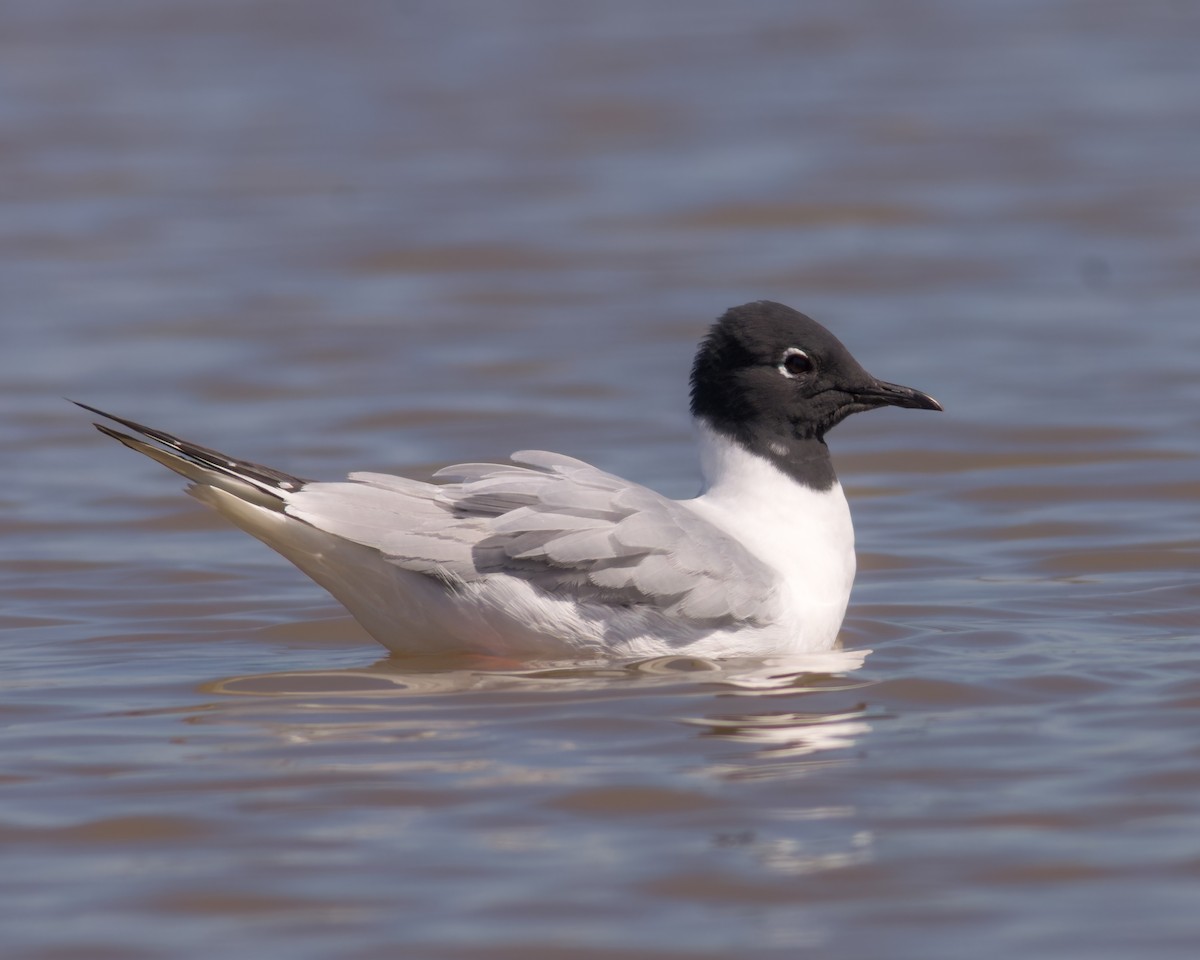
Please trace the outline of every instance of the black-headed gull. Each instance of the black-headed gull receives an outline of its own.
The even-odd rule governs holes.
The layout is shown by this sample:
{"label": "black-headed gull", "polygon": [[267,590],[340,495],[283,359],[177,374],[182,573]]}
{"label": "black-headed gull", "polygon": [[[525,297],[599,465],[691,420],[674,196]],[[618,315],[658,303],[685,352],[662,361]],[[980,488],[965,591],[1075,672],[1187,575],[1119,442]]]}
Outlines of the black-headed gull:
{"label": "black-headed gull", "polygon": [[170,434],[79,404],[139,434],[135,437],[99,423],[98,429],[189,479],[189,492],[290,560],[340,601],[374,638],[393,651],[424,654],[463,651],[532,658],[648,657],[674,653],[713,658],[796,654],[827,650],[835,643],[856,571],[850,512],[824,440],[827,431],[850,414],[888,405],[940,411],[937,401],[916,390],[878,380],[866,372],[837,338],[813,320],[779,303],[760,301],[732,308],[715,323],[699,346],[691,376],[691,409],[697,424],[705,484],[699,497],[679,502],[567,456],[539,451],[515,452],[512,464],[465,463],[439,470],[440,484],[389,475],[357,471],[341,482],[309,481],[178,439]]}

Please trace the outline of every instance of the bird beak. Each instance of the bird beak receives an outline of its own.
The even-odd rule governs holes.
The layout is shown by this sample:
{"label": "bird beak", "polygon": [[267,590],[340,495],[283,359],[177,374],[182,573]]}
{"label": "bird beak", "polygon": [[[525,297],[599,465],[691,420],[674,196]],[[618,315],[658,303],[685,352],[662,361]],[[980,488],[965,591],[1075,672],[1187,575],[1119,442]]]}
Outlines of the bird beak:
{"label": "bird beak", "polygon": [[855,392],[854,399],[860,403],[874,407],[889,405],[907,408],[942,411],[943,407],[938,401],[928,395],[911,388],[879,380],[874,380],[864,388]]}

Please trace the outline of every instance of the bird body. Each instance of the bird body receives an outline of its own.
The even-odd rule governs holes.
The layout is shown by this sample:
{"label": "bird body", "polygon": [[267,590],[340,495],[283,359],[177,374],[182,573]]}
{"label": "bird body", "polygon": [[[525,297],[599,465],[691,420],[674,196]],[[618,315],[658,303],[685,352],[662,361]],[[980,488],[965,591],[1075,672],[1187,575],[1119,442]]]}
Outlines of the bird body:
{"label": "bird body", "polygon": [[132,430],[137,437],[97,423],[102,431],[187,477],[193,495],[286,557],[339,600],[377,641],[397,652],[429,654],[462,651],[542,659],[654,656],[673,653],[716,658],[820,651],[835,644],[856,568],[850,512],[824,443],[824,432],[849,413],[886,404],[941,409],[926,395],[871,378],[825,328],[782,305],[761,301],[728,311],[701,345],[692,375],[692,406],[697,422],[705,487],[695,499],[676,501],[567,456],[539,451],[517,452],[511,464],[463,464],[439,470],[437,484],[377,473],[353,473],[342,482],[312,482],[180,440],[168,433],[86,407]]}

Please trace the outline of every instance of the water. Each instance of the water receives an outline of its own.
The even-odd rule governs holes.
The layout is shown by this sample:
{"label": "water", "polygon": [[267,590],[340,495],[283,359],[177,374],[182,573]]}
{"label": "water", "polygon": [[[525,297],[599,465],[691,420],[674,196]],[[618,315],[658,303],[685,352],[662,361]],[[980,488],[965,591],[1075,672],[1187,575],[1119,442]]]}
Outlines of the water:
{"label": "water", "polygon": [[[5,958],[445,958],[1089,958],[1192,958],[1200,935],[1200,649],[1200,425],[1198,16],[1170,2],[693,4],[120,2],[13,0],[0,28],[0,293],[3,484],[0,553],[3,736],[0,744],[0,940]],[[696,337],[724,307],[762,296],[789,302],[829,324],[873,373],[937,395],[945,415],[889,411],[853,418],[830,437],[859,531],[860,574],[838,654],[805,663],[528,664],[389,660],[328,598],[283,562],[180,494],[174,478],[96,435],[66,394],[308,477],[379,468],[424,476],[439,465],[537,446],[571,453],[680,497],[696,489],[683,386]]]}

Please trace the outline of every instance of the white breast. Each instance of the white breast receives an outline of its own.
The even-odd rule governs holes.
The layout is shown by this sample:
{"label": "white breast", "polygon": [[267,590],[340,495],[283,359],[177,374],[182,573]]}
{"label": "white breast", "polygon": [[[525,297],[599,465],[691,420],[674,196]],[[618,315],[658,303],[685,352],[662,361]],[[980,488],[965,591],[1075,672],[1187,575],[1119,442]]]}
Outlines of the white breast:
{"label": "white breast", "polygon": [[778,572],[785,613],[781,626],[794,635],[796,644],[808,650],[831,645],[843,619],[855,573],[854,535],[849,509],[840,484],[836,483],[827,491],[818,491],[794,481],[765,459],[699,425],[702,462],[707,484],[702,495],[684,503],[743,543],[749,551]]}

